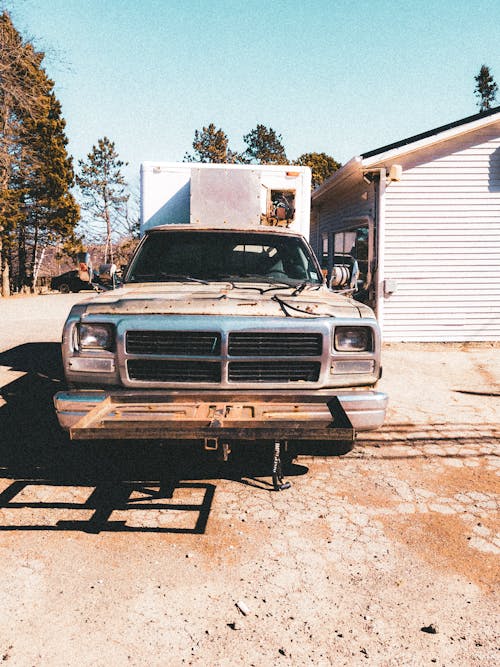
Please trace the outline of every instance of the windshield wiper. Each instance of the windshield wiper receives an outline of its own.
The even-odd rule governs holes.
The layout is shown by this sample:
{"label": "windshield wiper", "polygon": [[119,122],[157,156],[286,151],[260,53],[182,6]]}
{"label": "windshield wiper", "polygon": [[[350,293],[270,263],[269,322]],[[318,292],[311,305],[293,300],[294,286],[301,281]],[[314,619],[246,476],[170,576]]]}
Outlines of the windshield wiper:
{"label": "windshield wiper", "polygon": [[269,291],[284,289],[288,289],[295,287],[295,283],[291,283],[268,276],[264,276],[256,274],[241,274],[240,278],[249,278],[254,282],[271,284],[273,286],[266,288],[256,287],[255,285],[237,284],[234,280],[230,280],[233,287],[240,289],[246,289],[258,291],[259,293],[263,294]]}
{"label": "windshield wiper", "polygon": [[189,275],[171,274],[164,272],[159,272],[157,275],[162,278],[169,280],[175,280],[191,282],[195,282],[208,285],[210,283],[206,280],[197,278]]}
{"label": "windshield wiper", "polygon": [[169,274],[164,272],[159,272],[155,273],[142,273],[133,275],[129,282],[141,282],[142,280],[146,280],[149,282],[154,282],[161,279],[195,282],[203,284],[209,284],[209,282],[205,280],[196,278],[188,275],[173,274]]}
{"label": "windshield wiper", "polygon": [[262,293],[267,293],[265,292],[283,289],[289,289],[295,287],[295,283],[289,283],[281,281],[271,281],[267,280],[264,282],[271,282],[272,286],[261,290]]}
{"label": "windshield wiper", "polygon": [[292,296],[296,296],[302,292],[306,287],[311,286],[316,286],[316,289],[319,289],[320,285],[309,280],[306,280],[296,286],[296,288],[292,294]]}
{"label": "windshield wiper", "polygon": [[[210,281],[226,281],[230,283],[234,289],[239,289],[252,290],[257,291],[262,294],[270,290],[283,289],[294,287],[296,283],[290,283],[267,276],[256,274],[239,273],[241,274],[219,274],[210,278]],[[245,279],[249,279],[254,283],[269,283],[274,286],[267,288],[258,287],[252,284],[245,284]]]}

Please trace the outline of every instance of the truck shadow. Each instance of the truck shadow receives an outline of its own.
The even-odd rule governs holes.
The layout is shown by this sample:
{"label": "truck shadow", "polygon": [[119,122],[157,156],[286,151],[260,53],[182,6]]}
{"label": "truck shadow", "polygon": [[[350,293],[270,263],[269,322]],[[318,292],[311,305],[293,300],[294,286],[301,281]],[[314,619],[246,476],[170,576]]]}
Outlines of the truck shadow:
{"label": "truck shadow", "polygon": [[[0,530],[77,530],[95,533],[103,531],[189,533],[200,534],[205,533],[216,485],[205,480],[228,479],[267,490],[273,490],[270,478],[272,453],[270,448],[246,447],[237,451],[233,461],[221,463],[198,447],[192,447],[189,443],[144,441],[78,443],[71,441],[59,427],[52,403],[53,394],[64,386],[59,343],[28,343],[0,353],[0,366],[10,368],[15,374],[12,381],[0,388],[0,518]],[[287,476],[306,474],[308,467],[291,464],[286,470]],[[75,516],[74,520],[58,520],[53,524],[45,519],[50,515],[60,515]],[[133,514],[139,519],[134,527]]]}

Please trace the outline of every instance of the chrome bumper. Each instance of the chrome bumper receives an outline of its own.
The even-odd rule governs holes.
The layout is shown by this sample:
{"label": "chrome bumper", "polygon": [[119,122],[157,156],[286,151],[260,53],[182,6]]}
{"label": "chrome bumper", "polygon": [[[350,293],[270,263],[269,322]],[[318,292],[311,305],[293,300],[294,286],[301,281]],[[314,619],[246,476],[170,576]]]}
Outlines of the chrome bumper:
{"label": "chrome bumper", "polygon": [[384,393],[371,390],[332,391],[328,390],[294,393],[278,393],[274,391],[263,391],[258,393],[133,391],[72,390],[57,393],[54,398],[57,417],[62,428],[69,432],[71,439],[191,439],[221,437],[236,440],[274,439],[319,440],[353,440],[356,432],[376,429],[383,424],[388,399]]}

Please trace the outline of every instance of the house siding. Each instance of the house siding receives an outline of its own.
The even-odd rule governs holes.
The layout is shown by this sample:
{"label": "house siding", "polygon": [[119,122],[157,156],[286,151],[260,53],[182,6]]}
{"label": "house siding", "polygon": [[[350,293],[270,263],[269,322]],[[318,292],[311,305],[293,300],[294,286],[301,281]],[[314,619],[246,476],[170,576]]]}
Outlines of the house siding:
{"label": "house siding", "polygon": [[395,291],[384,299],[383,334],[386,341],[479,341],[500,340],[500,121],[486,127],[393,159],[404,169],[402,180],[388,185],[385,195],[385,279]]}

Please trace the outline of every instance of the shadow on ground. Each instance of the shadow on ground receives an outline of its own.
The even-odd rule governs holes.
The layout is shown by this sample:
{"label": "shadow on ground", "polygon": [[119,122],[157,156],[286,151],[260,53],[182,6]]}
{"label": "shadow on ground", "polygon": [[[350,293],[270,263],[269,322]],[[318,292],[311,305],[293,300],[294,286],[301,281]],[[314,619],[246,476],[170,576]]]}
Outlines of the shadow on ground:
{"label": "shadow on ground", "polygon": [[[51,398],[64,384],[59,343],[28,343],[0,354],[0,365],[24,374],[0,389],[0,517],[9,516],[9,520],[0,519],[0,530],[77,530],[89,532],[123,531],[205,533],[218,478],[227,479],[271,492],[272,442],[235,447],[229,463],[219,462],[214,454],[205,452],[200,444],[182,442],[118,441],[71,442],[58,425]],[[414,446],[432,444],[470,445],[471,440],[491,440],[491,433],[481,437],[476,426],[471,434],[465,424],[421,426],[409,424],[388,424],[376,433],[365,434],[358,442],[357,455],[365,456],[379,448],[381,458],[415,458]],[[296,453],[313,456],[345,454],[349,447],[343,444],[300,443]],[[53,510],[67,510],[66,516],[77,513],[79,518],[57,520],[55,524],[43,519]],[[307,474],[308,467],[289,462],[285,469],[286,478]],[[135,528],[127,518],[132,510],[142,511],[142,519]],[[177,519],[170,523],[158,515],[159,510]],[[394,445],[408,447],[408,453],[391,450]],[[458,457],[462,454],[455,452],[436,455]],[[179,520],[179,513],[190,518],[186,521]],[[79,497],[74,488],[82,489]]]}
{"label": "shadow on ground", "polygon": [[[0,434],[0,478],[11,481],[0,494],[0,510],[73,509],[94,510],[88,521],[60,522],[55,526],[11,522],[0,529],[51,530],[83,530],[94,532],[105,530],[130,530],[204,533],[216,485],[203,480],[229,479],[271,492],[272,443],[260,443],[235,448],[229,462],[223,463],[197,443],[145,441],[116,441],[72,442],[58,426],[52,401],[53,395],[64,386],[59,343],[30,343],[19,346],[0,354],[0,365],[25,374],[0,389]],[[198,518],[192,527],[159,528],[154,526],[132,529],[122,521],[109,521],[112,512],[140,507],[144,509],[198,512]],[[61,502],[56,499],[49,502],[39,501],[36,489],[81,487],[91,489],[83,502]],[[166,502],[181,491],[185,494],[190,488],[197,497],[196,503]],[[309,468],[289,462],[285,470],[287,477],[306,474]]]}
{"label": "shadow on ground", "polygon": [[[58,482],[77,483],[121,480],[164,481],[167,487],[173,479],[194,479],[223,478],[236,479],[269,476],[272,465],[272,448],[259,443],[255,446],[247,445],[235,449],[231,461],[223,465],[212,453],[205,452],[201,446],[185,441],[114,441],[72,442],[59,427],[53,405],[53,395],[64,386],[59,344],[54,343],[32,343],[22,345],[0,354],[0,365],[26,374],[0,389],[0,395],[6,404],[0,406],[0,426],[2,435],[0,445],[0,469],[6,477],[54,480]],[[287,474],[303,474],[308,470],[297,466]]]}

